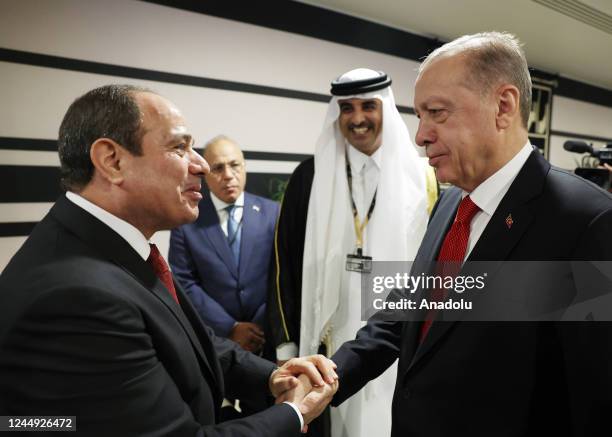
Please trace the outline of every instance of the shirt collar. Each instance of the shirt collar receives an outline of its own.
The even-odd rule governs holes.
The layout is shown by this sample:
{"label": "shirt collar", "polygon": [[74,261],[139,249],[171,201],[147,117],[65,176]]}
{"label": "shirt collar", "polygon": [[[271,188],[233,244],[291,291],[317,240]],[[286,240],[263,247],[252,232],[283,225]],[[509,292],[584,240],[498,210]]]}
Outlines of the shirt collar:
{"label": "shirt collar", "polygon": [[349,162],[351,166],[351,170],[355,173],[361,172],[362,168],[367,165],[375,165],[380,171],[382,152],[381,154],[382,145],[370,156],[360,151],[345,141],[348,152]]}
{"label": "shirt collar", "polygon": [[492,216],[505,194],[534,149],[528,141],[519,152],[507,163],[473,190],[471,193],[463,192],[463,197],[469,194],[473,202],[484,212]]}
{"label": "shirt collar", "polygon": [[75,204],[83,209],[104,223],[118,234],[146,261],[150,254],[150,248],[149,243],[145,237],[136,227],[105,210],[76,193],[68,191],[65,196]]}
{"label": "shirt collar", "polygon": [[[211,201],[212,201],[216,211],[226,210],[224,209],[226,208],[231,205],[231,204],[224,202],[211,192],[210,193]],[[243,207],[244,205],[244,190],[239,196],[234,204],[237,207]]]}

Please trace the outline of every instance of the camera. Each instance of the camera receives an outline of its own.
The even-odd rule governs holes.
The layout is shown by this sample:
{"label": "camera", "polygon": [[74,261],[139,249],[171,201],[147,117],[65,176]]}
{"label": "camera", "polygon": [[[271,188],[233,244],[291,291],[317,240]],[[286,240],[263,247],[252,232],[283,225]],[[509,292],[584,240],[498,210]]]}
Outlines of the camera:
{"label": "camera", "polygon": [[611,172],[604,168],[595,168],[599,163],[600,165],[607,164],[612,165],[612,143],[607,144],[604,148],[594,149],[593,146],[582,141],[577,141],[569,140],[564,143],[564,149],[571,152],[580,154],[589,153],[581,158],[581,166],[575,169],[575,174],[594,183],[603,188],[609,190],[611,186]]}
{"label": "camera", "polygon": [[598,158],[601,164],[607,163],[606,164],[612,165],[612,144],[607,144],[606,148],[603,148],[598,151]]}

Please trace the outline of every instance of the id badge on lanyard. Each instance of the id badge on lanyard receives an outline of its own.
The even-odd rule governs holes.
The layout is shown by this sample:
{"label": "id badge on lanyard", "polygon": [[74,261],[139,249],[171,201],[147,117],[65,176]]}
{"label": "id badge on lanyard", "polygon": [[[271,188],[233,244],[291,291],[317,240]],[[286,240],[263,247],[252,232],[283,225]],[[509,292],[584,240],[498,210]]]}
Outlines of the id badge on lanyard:
{"label": "id badge on lanyard", "polygon": [[370,273],[372,270],[372,257],[363,254],[363,234],[371,216],[375,206],[377,190],[374,193],[369,209],[363,222],[359,222],[358,214],[352,191],[352,175],[348,158],[348,154],[346,154],[346,171],[353,215],[356,240],[356,249],[354,253],[347,255],[345,267],[347,271],[362,273]]}

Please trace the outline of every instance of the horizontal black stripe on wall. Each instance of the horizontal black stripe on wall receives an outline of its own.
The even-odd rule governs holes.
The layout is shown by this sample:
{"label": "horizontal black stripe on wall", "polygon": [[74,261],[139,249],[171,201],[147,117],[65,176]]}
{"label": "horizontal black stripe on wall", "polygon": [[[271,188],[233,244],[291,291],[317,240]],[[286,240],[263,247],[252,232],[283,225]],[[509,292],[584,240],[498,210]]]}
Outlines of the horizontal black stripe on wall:
{"label": "horizontal black stripe on wall", "polygon": [[0,61],[66,70],[152,81],[185,85],[223,90],[234,91],[279,97],[293,98],[326,103],[330,100],[330,96],[316,93],[267,86],[188,75],[117,65],[42,54],[4,48],[0,48]]}
{"label": "horizontal black stripe on wall", "polygon": [[[60,172],[58,167],[30,166],[0,166],[0,203],[29,202],[54,202],[63,192],[60,187]],[[284,191],[283,183],[289,178],[290,174],[276,173],[264,173],[248,172],[246,190],[269,198],[275,198],[280,192]]]}
{"label": "horizontal black stripe on wall", "polygon": [[[434,49],[444,43],[436,39],[429,38],[330,10],[293,1],[281,1],[255,2],[184,0],[144,0],[152,3],[252,24],[361,48],[392,55],[419,62]],[[558,85],[555,94],[575,99],[612,107],[612,90],[561,77],[557,75],[531,68],[532,74],[557,81]]]}
{"label": "horizontal black stripe on wall", "polygon": [[[265,86],[241,82],[221,80],[198,76],[188,75],[117,65],[35,53],[4,48],[0,48],[0,61],[73,71],[151,81],[230,91],[240,92],[326,103],[331,99],[330,95],[302,91],[290,89]],[[408,106],[397,105],[399,113],[414,114],[414,109]]]}
{"label": "horizontal black stripe on wall", "polygon": [[59,167],[31,166],[14,166],[0,165],[0,203],[25,202],[52,202],[56,200],[62,192],[60,185],[60,174]]}
{"label": "horizontal black stripe on wall", "polygon": [[[280,201],[290,175],[286,174],[264,173],[249,173],[247,181],[246,190],[254,194]],[[0,223],[0,237],[5,237],[28,236],[37,223],[35,222],[14,222],[12,223]],[[46,201],[55,201],[61,193],[51,195]],[[3,191],[0,195],[0,202],[11,201],[11,202],[16,200],[4,200],[5,194]],[[0,175],[4,169],[0,166]],[[17,201],[25,202],[26,200],[20,199]],[[206,193],[206,187],[202,191]]]}
{"label": "horizontal black stripe on wall", "polygon": [[255,160],[284,161],[297,162],[301,162],[307,159],[312,157],[312,155],[306,154],[283,153],[279,152],[270,152],[248,151],[243,151],[244,159]]}
{"label": "horizontal black stripe on wall", "polygon": [[144,0],[152,3],[238,21],[324,40],[393,55],[417,61],[442,44],[440,41],[403,31],[337,12],[294,1],[284,1],[248,2],[209,0]]}
{"label": "horizontal black stripe on wall", "polygon": [[562,131],[555,130],[551,130],[551,135],[560,136],[578,139],[580,140],[593,141],[608,143],[612,144],[612,138],[601,137],[597,136],[587,135],[577,133]]}
{"label": "horizontal black stripe on wall", "polygon": [[[0,137],[0,149],[13,150],[40,151],[53,151],[57,152],[57,140],[52,140],[9,137]],[[277,152],[245,151],[243,153],[246,159],[255,160],[284,161],[297,162],[301,162],[313,156],[309,154],[301,154]]]}
{"label": "horizontal black stripe on wall", "polygon": [[21,222],[19,223],[0,223],[0,237],[7,237],[28,236],[36,225],[38,222]]}
{"label": "horizontal black stripe on wall", "polygon": [[0,137],[0,149],[18,150],[39,151],[57,151],[57,140],[38,139],[7,137]]}

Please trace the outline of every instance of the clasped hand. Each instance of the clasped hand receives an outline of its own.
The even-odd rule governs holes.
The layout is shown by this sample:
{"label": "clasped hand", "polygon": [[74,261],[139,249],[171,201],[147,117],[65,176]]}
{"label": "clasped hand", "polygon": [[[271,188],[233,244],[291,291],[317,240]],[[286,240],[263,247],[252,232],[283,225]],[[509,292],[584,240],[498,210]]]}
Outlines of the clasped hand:
{"label": "clasped hand", "polygon": [[305,425],[304,432],[311,421],[320,415],[331,400],[339,386],[335,363],[322,355],[313,355],[289,360],[271,374],[269,383],[271,393],[276,399],[276,403],[288,401],[296,405],[302,414]]}

